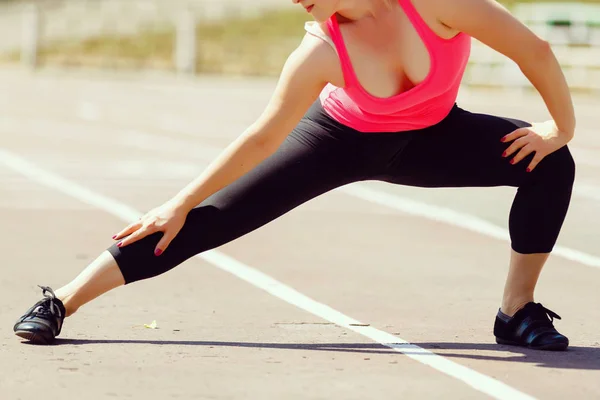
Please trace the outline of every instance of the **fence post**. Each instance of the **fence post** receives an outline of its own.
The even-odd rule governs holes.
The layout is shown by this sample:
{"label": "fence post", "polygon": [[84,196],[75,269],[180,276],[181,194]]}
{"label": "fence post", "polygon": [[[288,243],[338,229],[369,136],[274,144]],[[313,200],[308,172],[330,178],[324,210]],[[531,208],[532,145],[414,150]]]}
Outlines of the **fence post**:
{"label": "fence post", "polygon": [[191,10],[186,8],[183,12],[180,13],[176,21],[175,54],[175,64],[177,72],[181,74],[195,74],[196,70],[196,61],[197,57],[196,42],[196,22],[194,14]]}
{"label": "fence post", "polygon": [[37,59],[40,36],[41,20],[39,6],[33,2],[23,6],[21,41],[21,55],[20,60],[23,65],[29,68],[35,68],[37,65]]}

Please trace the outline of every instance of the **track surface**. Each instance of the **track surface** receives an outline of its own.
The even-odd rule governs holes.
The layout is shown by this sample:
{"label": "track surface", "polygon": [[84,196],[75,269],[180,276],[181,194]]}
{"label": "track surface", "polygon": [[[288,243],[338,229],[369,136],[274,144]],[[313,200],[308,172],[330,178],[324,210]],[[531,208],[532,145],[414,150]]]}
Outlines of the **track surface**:
{"label": "track surface", "polygon": [[[161,277],[110,292],[69,318],[57,346],[41,347],[23,344],[12,334],[13,321],[41,295],[37,284],[60,287],[111,243],[110,237],[139,213],[162,203],[187,183],[262,111],[275,84],[270,80],[230,80],[208,77],[193,81],[153,77],[78,75],[1,71],[0,76],[0,217],[4,223],[0,249],[4,257],[1,290],[0,399],[35,399],[42,393],[54,398],[298,399],[493,398],[588,399],[600,397],[600,295],[600,258],[598,226],[600,222],[600,146],[598,102],[590,98],[576,98],[579,130],[572,146],[578,163],[577,188],[559,243],[561,252],[550,259],[538,286],[537,299],[564,317],[555,325],[572,340],[568,353],[546,353],[495,345],[491,332],[507,269],[508,246],[503,237],[514,190],[510,188],[425,190],[377,183],[349,186],[314,199],[266,226],[201,258],[194,258]],[[523,93],[475,92],[464,90],[458,101],[463,108],[536,121],[547,117],[541,98]],[[265,274],[241,276],[251,267]],[[159,329],[143,328],[156,319]]]}

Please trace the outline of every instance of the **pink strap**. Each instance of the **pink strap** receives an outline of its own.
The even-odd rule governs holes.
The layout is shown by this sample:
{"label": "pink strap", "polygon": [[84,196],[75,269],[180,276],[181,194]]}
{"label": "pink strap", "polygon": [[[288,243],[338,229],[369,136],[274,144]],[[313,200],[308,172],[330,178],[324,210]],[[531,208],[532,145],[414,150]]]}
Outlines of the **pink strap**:
{"label": "pink strap", "polygon": [[358,84],[358,81],[352,66],[349,55],[342,36],[336,16],[334,14],[327,22],[327,26],[331,37],[339,55],[346,88]]}
{"label": "pink strap", "polygon": [[430,42],[437,40],[435,39],[440,39],[428,26],[414,6],[411,0],[399,0],[399,4],[403,9],[405,13],[421,37],[427,47],[428,47],[434,44]]}
{"label": "pink strap", "polygon": [[[362,88],[354,70],[344,41],[341,32],[336,15],[332,15],[327,22],[327,28],[338,53],[345,82],[346,89],[352,87]],[[398,0],[400,5],[419,35],[424,44],[428,50],[431,58],[431,68],[429,76],[433,75],[434,66],[436,63],[434,59],[434,55],[436,46],[440,46],[440,38],[428,26],[418,12],[410,0]]]}

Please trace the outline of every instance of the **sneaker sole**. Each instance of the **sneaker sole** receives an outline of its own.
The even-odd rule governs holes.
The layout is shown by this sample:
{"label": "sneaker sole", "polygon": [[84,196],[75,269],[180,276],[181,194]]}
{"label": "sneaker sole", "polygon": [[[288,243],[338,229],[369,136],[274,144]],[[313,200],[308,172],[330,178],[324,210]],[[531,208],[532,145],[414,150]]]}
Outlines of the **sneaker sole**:
{"label": "sneaker sole", "polygon": [[525,345],[515,342],[502,339],[496,337],[496,343],[503,345],[508,345],[527,348],[536,350],[555,351],[562,351],[566,350],[569,344],[567,343],[561,343],[551,344],[544,346],[532,347],[534,346]]}
{"label": "sneaker sole", "polygon": [[15,334],[20,337],[27,340],[32,343],[35,344],[47,345],[51,343],[52,341],[47,339],[46,337],[40,334],[33,332],[16,330]]}

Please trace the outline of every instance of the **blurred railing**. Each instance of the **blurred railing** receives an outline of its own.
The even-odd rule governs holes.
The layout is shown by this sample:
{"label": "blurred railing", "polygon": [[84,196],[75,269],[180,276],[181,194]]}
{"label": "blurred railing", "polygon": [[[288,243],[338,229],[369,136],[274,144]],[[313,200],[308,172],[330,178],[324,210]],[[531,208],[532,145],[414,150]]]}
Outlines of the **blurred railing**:
{"label": "blurred railing", "polygon": [[247,15],[256,14],[266,9],[289,6],[291,2],[283,0],[115,0],[33,0],[0,3],[0,51],[10,50],[19,46],[18,36],[22,29],[31,29],[31,13],[37,13],[43,28],[40,32],[39,41],[49,42],[63,39],[86,38],[107,34],[131,35],[149,26],[157,27],[175,24],[183,12],[193,15],[196,19],[204,21],[217,19],[235,13]]}
{"label": "blurred railing", "polygon": [[[557,3],[523,3],[515,4],[511,9],[512,13],[540,36],[549,41],[562,67],[570,86],[575,89],[590,91],[600,91],[600,1],[596,3],[577,3],[573,2]],[[516,64],[502,55],[474,40],[472,50],[472,54],[466,79],[470,85],[487,86],[504,86],[527,87],[531,86]]]}
{"label": "blurred railing", "polygon": [[[198,54],[197,41],[201,40],[195,29],[198,23],[217,20],[232,15],[257,15],[267,9],[293,7],[290,0],[49,0],[32,3],[22,2],[3,4],[0,8],[0,52],[9,50],[20,49],[20,60],[26,67],[36,67],[40,45],[65,39],[82,39],[106,35],[132,35],[150,26],[154,29],[161,27],[175,27],[172,59],[175,70],[181,73],[195,73]],[[572,88],[590,91],[600,91],[600,3],[588,3],[567,2],[563,3],[515,3],[510,10],[537,33],[549,41],[557,55]],[[515,63],[491,49],[474,40],[471,60],[464,81],[466,85],[497,87],[531,87]]]}

